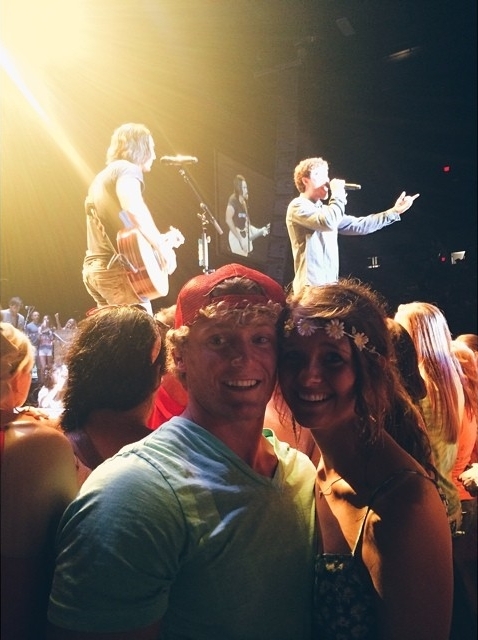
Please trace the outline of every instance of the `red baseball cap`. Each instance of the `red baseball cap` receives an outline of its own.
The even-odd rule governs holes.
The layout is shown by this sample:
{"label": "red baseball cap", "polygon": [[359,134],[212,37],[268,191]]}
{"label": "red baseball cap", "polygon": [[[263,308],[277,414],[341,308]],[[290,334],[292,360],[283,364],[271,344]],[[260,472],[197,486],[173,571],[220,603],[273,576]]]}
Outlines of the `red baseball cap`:
{"label": "red baseball cap", "polygon": [[[191,279],[183,286],[178,295],[175,318],[175,328],[185,325],[190,325],[197,319],[198,311],[213,303],[223,301],[237,308],[249,304],[266,304],[271,301],[285,306],[285,293],[281,285],[268,276],[256,270],[235,263],[231,263],[220,268],[209,274],[201,274]],[[261,289],[262,293],[245,293],[214,296],[210,294],[216,286],[226,280],[235,277],[239,277],[254,281]]]}

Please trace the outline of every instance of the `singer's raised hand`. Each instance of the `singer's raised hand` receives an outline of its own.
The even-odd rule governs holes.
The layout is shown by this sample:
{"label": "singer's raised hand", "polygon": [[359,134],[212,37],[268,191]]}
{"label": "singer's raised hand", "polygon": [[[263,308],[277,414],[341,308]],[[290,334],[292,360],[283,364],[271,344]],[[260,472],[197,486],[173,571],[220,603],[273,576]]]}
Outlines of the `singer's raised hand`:
{"label": "singer's raised hand", "polygon": [[412,205],[416,198],[418,198],[420,194],[411,195],[407,195],[405,191],[403,191],[396,201],[392,209],[396,213],[400,215],[409,209]]}
{"label": "singer's raised hand", "polygon": [[345,180],[334,178],[330,180],[329,187],[331,195],[344,198],[346,196],[345,189]]}

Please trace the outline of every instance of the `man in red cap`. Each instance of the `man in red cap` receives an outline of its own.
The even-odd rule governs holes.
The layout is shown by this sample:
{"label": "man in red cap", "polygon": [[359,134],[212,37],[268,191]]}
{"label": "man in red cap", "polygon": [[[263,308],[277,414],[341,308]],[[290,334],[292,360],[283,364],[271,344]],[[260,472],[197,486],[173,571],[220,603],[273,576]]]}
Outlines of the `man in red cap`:
{"label": "man in red cap", "polygon": [[177,299],[175,329],[168,332],[168,356],[170,365],[188,390],[186,410],[138,443],[125,447],[118,455],[98,467],[83,486],[80,496],[69,506],[60,525],[58,554],[49,614],[54,639],[95,639],[100,632],[112,639],[265,640],[310,640],[313,575],[314,506],[312,497],[316,470],[310,460],[263,428],[265,409],[276,382],[276,323],[285,302],[283,288],[265,274],[232,263],[210,274],[196,276],[183,287]]}

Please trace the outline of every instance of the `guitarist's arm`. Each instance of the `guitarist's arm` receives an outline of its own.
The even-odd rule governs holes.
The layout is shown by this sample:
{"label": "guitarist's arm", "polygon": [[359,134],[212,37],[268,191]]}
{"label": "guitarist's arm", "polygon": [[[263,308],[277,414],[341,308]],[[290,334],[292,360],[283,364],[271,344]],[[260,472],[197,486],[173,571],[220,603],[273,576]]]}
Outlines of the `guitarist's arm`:
{"label": "guitarist's arm", "polygon": [[157,251],[158,258],[165,263],[161,267],[166,268],[166,262],[162,254],[161,248],[163,241],[163,235],[157,228],[150,212],[143,198],[141,188],[141,183],[135,178],[128,176],[124,176],[119,178],[116,184],[116,192],[122,209],[128,212],[134,225]]}
{"label": "guitarist's arm", "polygon": [[228,226],[230,230],[234,236],[237,240],[239,245],[243,251],[247,251],[247,239],[243,239],[233,221],[235,211],[232,205],[228,204],[225,215],[225,219]]}

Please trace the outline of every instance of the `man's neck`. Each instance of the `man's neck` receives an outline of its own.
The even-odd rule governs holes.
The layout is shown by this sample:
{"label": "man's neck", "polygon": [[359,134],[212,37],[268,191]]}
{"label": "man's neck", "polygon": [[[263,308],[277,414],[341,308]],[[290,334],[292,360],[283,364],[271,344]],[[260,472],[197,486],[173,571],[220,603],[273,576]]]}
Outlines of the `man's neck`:
{"label": "man's neck", "polygon": [[315,195],[314,191],[305,191],[302,193],[303,197],[304,197],[309,200],[315,204],[320,200],[316,194]]}
{"label": "man's neck", "polygon": [[266,477],[273,477],[277,466],[277,458],[271,444],[262,434],[264,419],[260,418],[241,421],[212,419],[207,421],[197,417],[193,410],[187,407],[181,416],[197,424],[217,438],[237,455],[257,473]]}

